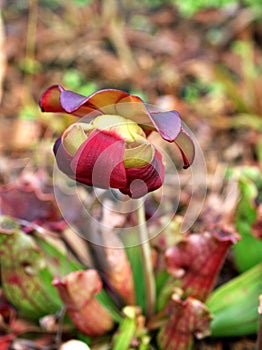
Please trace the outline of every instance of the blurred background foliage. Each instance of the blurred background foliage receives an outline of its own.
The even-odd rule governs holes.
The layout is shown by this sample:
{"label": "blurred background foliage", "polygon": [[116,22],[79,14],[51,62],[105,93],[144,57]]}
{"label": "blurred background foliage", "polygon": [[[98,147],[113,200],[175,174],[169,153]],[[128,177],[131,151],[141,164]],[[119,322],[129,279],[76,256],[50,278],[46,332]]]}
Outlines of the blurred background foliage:
{"label": "blurred background foliage", "polygon": [[[0,182],[5,185],[17,179],[19,175],[37,169],[46,170],[50,176],[47,183],[50,187],[53,162],[51,151],[53,141],[73,119],[69,116],[42,115],[37,104],[41,93],[49,85],[59,83],[84,95],[90,94],[96,90],[109,87],[121,89],[140,96],[146,101],[166,110],[177,109],[193,132],[203,151],[208,171],[207,182],[207,198],[200,217],[190,231],[198,232],[214,224],[233,225],[243,238],[236,244],[228,256],[218,284],[229,281],[238,274],[242,284],[248,270],[250,280],[261,273],[261,220],[262,105],[262,9],[260,0],[215,0],[211,2],[207,0],[139,0],[64,0],[0,0],[0,162]],[[254,349],[255,338],[248,338],[197,342],[194,349]],[[233,285],[228,286],[210,297],[209,302],[218,314],[222,311],[211,303],[219,299],[220,292],[225,296]],[[179,209],[181,215],[188,202],[189,190],[185,187]],[[255,313],[257,300],[250,307]],[[223,322],[217,326],[223,330]]]}

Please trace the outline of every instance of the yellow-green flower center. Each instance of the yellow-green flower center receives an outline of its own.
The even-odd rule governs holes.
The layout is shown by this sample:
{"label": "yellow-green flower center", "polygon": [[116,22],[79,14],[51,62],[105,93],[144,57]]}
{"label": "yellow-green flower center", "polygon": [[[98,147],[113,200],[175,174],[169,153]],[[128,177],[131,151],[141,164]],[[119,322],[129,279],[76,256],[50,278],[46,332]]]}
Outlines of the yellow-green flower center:
{"label": "yellow-green flower center", "polygon": [[90,125],[92,125],[97,129],[104,130],[113,131],[123,138],[126,142],[134,142],[138,136],[140,136],[144,138],[146,137],[144,132],[142,128],[136,123],[129,119],[116,115],[102,115],[95,118],[95,119],[91,121]]}
{"label": "yellow-green flower center", "polygon": [[101,115],[92,120],[90,123],[76,123],[70,126],[66,131],[63,138],[63,143],[65,148],[71,155],[75,155],[81,145],[88,137],[91,132],[96,129],[101,131],[103,130],[110,131],[120,136],[125,141],[124,162],[125,168],[141,167],[150,163],[154,155],[154,147],[146,138],[146,136],[142,128],[138,124],[131,120],[117,115]]}

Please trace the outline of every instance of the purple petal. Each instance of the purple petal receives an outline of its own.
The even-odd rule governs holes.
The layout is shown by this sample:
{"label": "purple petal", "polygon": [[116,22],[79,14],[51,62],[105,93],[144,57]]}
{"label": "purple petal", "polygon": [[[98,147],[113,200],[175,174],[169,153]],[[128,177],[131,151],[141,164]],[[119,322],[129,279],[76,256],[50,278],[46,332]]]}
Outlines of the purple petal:
{"label": "purple petal", "polygon": [[99,114],[116,114],[116,110],[115,105],[123,98],[129,96],[129,94],[125,92],[119,90],[111,89],[103,89],[105,90],[100,90],[87,97],[81,95],[77,93],[67,90],[62,91],[60,100],[62,108],[68,113],[80,117],[84,116],[91,112],[96,110],[100,112]]}
{"label": "purple petal", "polygon": [[68,90],[64,90],[61,94],[60,101],[63,110],[69,114],[72,114],[78,117],[81,117],[88,116],[88,114],[92,113],[92,117],[94,116],[93,112],[98,111],[97,115],[102,113],[103,112],[99,111],[99,107],[94,106],[89,103],[88,103],[90,98]]}
{"label": "purple petal", "polygon": [[153,124],[161,136],[161,137],[167,141],[172,142],[176,139],[179,134],[181,130],[181,121],[179,113],[176,111],[171,111],[167,112],[151,112],[150,115]]}
{"label": "purple petal", "polygon": [[[54,85],[47,89],[43,94],[40,100],[40,105],[43,111],[48,112],[66,112],[75,116],[82,117],[95,110],[105,114],[114,114],[118,113],[127,118],[131,119],[139,124],[145,125],[145,127],[152,126],[157,130],[164,139],[170,142],[174,141],[181,129],[181,122],[179,113],[175,111],[167,112],[149,112],[141,98],[129,94],[123,91],[114,89],[108,89],[100,90],[87,97],[69,90],[65,90],[61,85]],[[129,104],[128,108],[125,104]]]}

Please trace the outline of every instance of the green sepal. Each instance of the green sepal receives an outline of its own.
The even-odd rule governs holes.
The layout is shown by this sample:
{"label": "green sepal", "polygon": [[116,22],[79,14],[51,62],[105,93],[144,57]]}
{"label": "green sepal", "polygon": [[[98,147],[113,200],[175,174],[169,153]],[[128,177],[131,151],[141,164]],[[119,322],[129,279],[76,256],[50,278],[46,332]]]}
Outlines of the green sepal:
{"label": "green sepal", "polygon": [[243,336],[257,333],[259,319],[258,308],[258,297],[262,290],[262,264],[259,264],[248,271],[231,280],[214,291],[207,300],[206,304],[213,316],[213,320],[211,323],[211,336],[215,337],[238,336]]}

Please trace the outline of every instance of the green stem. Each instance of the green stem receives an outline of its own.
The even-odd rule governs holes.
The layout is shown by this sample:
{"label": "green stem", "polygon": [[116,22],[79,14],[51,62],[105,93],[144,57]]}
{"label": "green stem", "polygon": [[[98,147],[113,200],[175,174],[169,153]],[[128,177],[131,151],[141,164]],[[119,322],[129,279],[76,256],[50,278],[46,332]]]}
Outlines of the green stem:
{"label": "green stem", "polygon": [[141,245],[141,249],[143,264],[144,275],[146,291],[146,315],[148,319],[154,314],[155,306],[155,285],[153,269],[151,255],[151,250],[149,242],[149,238],[146,224],[145,211],[143,200],[139,198],[138,203],[138,207],[136,212],[137,214],[137,222],[139,233]]}

